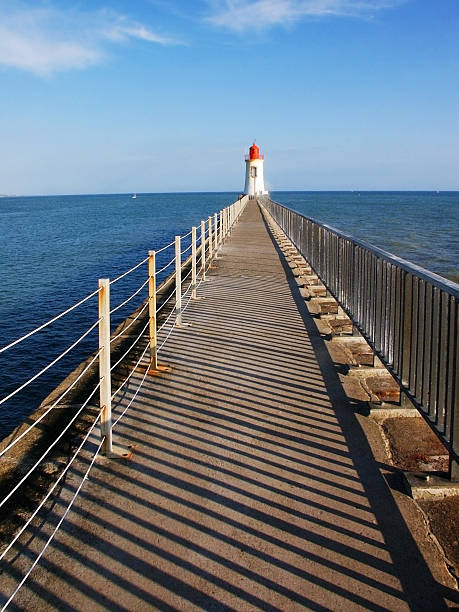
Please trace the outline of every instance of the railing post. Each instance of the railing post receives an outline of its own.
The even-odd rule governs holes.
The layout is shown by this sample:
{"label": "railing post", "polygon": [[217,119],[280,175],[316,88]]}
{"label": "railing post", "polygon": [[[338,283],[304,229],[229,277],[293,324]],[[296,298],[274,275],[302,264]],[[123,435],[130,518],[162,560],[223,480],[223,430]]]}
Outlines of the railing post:
{"label": "railing post", "polygon": [[111,380],[110,347],[110,286],[109,279],[99,279],[98,284],[99,289],[98,298],[99,330],[99,368],[100,390],[100,407],[102,411],[101,418],[101,436],[104,440],[102,448],[102,452],[106,455],[112,454],[112,427],[111,404]]}
{"label": "railing post", "polygon": [[219,243],[221,247],[223,240],[223,210],[221,210],[220,213],[220,220]]}
{"label": "railing post", "polygon": [[217,213],[214,213],[214,248],[216,254],[218,247],[218,217]]}
{"label": "railing post", "polygon": [[181,236],[175,236],[175,272],[176,294],[176,316],[175,325],[180,326],[182,323],[182,312],[181,289]]}
{"label": "railing post", "polygon": [[209,264],[212,260],[213,256],[213,246],[212,225],[212,218],[210,215],[208,218],[209,239],[209,253],[208,251],[209,259]]}
{"label": "railing post", "polygon": [[157,354],[157,334],[156,311],[156,274],[155,251],[149,251],[148,266],[148,271],[149,281],[148,285],[149,313],[149,325],[150,347],[150,368],[154,370],[158,369]]}
{"label": "railing post", "polygon": [[192,299],[196,299],[197,295],[196,294],[197,276],[196,261],[197,257],[196,256],[196,227],[193,226],[192,229],[191,242],[192,240],[192,273],[191,286],[192,284],[191,297]]}
{"label": "railing post", "polygon": [[201,221],[201,262],[202,276],[202,280],[205,281],[206,279],[206,252],[205,221]]}

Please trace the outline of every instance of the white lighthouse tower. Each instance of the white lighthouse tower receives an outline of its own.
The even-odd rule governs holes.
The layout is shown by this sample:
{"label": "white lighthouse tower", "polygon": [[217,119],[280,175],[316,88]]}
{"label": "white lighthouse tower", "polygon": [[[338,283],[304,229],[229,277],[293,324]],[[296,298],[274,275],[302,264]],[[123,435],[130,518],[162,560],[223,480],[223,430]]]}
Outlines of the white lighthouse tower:
{"label": "white lighthouse tower", "polygon": [[269,192],[265,191],[263,167],[264,163],[264,156],[259,154],[259,148],[255,143],[250,147],[249,154],[245,156],[246,168],[245,184],[244,193],[250,196],[265,195]]}

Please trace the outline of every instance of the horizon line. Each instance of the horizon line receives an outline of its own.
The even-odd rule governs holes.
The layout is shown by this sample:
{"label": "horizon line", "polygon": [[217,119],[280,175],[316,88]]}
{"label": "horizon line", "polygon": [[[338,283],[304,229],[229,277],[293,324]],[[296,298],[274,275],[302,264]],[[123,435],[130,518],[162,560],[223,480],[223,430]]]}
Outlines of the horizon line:
{"label": "horizon line", "polygon": [[[120,195],[132,196],[132,194],[141,195],[183,194],[215,194],[236,193],[244,195],[242,191],[235,189],[219,191],[211,190],[207,191],[199,190],[167,191],[156,191],[136,192],[132,191],[126,192],[86,192],[64,193],[46,193],[24,194],[0,194],[0,198],[37,197],[58,197]],[[391,188],[379,189],[375,188],[369,189],[337,189],[275,189],[268,192],[271,193],[369,193],[383,192],[390,193],[455,193],[459,192],[459,188],[448,189],[411,189],[405,188],[401,189]]]}

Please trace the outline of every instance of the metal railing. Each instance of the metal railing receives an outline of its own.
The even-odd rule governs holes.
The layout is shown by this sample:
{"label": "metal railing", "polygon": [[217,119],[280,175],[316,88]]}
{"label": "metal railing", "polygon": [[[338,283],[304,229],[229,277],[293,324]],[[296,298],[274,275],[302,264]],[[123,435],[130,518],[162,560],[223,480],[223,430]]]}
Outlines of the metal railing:
{"label": "metal railing", "polygon": [[402,391],[422,414],[449,451],[449,478],[459,479],[458,456],[459,452],[458,361],[458,309],[459,285],[400,258],[268,199],[264,199],[263,204],[276,222],[311,266],[333,296],[352,320],[356,327],[397,381]]}
{"label": "metal railing", "polygon": [[[215,256],[244,209],[249,198],[243,197],[201,223],[199,228],[193,227],[185,236],[176,236],[174,241],[156,251],[149,251],[147,256],[130,269],[113,279],[98,279],[98,289],[62,313],[0,349],[0,354],[12,350],[29,338],[50,327],[55,322],[97,296],[99,305],[94,307],[95,323],[56,358],[2,399],[0,403],[7,407],[9,400],[57,363],[93,331],[98,330],[98,346],[93,355],[63,382],[56,391],[56,398],[50,396],[41,405],[42,410],[29,425],[24,424],[0,443],[0,459],[5,467],[2,473],[2,494],[0,498],[0,512],[5,515],[14,503],[21,503],[23,487],[30,483],[49,459],[80,417],[89,411],[90,423],[86,425],[87,431],[75,453],[70,457],[36,507],[13,534],[0,553],[0,563],[6,563],[7,556],[43,507],[81,452],[90,453],[89,467],[83,475],[74,494],[53,531],[6,601],[0,600],[0,612],[7,608],[38,562],[62,523],[79,493],[99,453],[105,453],[109,458],[113,452],[112,438],[113,430],[131,406],[149,375],[161,369],[158,357],[174,329],[182,325],[182,317],[191,300],[197,297],[196,292]],[[116,306],[111,306],[110,293],[111,286],[138,270],[141,274],[144,270],[140,285]],[[45,419],[52,418],[56,407],[70,396],[77,384],[83,387],[78,396],[78,405],[63,423],[51,420],[42,432]],[[112,333],[112,315],[138,296],[143,297],[143,302],[127,320]],[[26,459],[26,470],[8,469],[9,465],[15,466],[17,462],[8,458],[19,442],[30,447],[31,456]],[[129,390],[130,399],[126,406],[118,398],[128,383],[134,384],[133,374],[140,371],[140,380],[134,389]],[[130,373],[114,383],[112,376],[118,366],[129,365]],[[164,251],[171,251],[162,255],[165,261],[174,255],[167,264],[157,270],[156,256]],[[170,276],[157,287],[157,277],[170,268]],[[124,337],[127,343],[122,344],[119,357],[114,349]],[[87,441],[98,432],[92,443],[93,452]]]}

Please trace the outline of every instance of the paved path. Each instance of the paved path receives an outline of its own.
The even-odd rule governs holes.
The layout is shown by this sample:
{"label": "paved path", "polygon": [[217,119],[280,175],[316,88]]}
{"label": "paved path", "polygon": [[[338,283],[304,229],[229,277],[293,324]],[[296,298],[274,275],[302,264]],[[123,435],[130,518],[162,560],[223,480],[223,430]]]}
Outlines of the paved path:
{"label": "paved path", "polygon": [[256,204],[250,203],[199,295],[204,299],[191,303],[183,318],[193,326],[175,331],[163,358],[175,366],[172,374],[149,380],[114,433],[115,443],[137,445],[131,461],[98,460],[81,495],[53,543],[18,598],[18,609],[101,610],[361,610],[443,610],[441,588],[435,583],[381,475],[358,420],[342,391],[336,371],[304,306],[290,272],[270,237]]}

